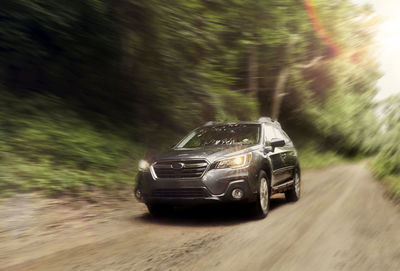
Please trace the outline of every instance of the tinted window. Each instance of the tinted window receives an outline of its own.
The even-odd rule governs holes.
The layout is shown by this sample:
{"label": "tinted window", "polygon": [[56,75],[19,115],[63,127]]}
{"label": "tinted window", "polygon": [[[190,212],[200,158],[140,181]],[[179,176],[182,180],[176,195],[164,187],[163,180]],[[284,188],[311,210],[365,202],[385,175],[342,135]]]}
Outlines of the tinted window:
{"label": "tinted window", "polygon": [[285,139],[284,135],[283,135],[279,129],[275,128],[274,129],[276,138],[283,139]]}
{"label": "tinted window", "polygon": [[292,142],[291,141],[290,137],[286,134],[286,132],[282,130],[281,132],[282,132],[285,137],[285,138],[288,142]]}
{"label": "tinted window", "polygon": [[265,138],[267,142],[269,142],[274,138],[276,137],[274,131],[273,127],[269,125],[265,125]]}
{"label": "tinted window", "polygon": [[288,136],[282,131],[280,129],[274,128],[276,138],[283,139],[286,141],[284,142],[290,142],[290,140]]}
{"label": "tinted window", "polygon": [[260,125],[256,124],[233,124],[231,125],[227,125],[209,126],[200,128],[183,139],[181,143],[176,147],[181,148],[194,148],[206,146],[219,145],[225,145],[244,144],[248,145],[253,144],[258,144],[260,139]]}

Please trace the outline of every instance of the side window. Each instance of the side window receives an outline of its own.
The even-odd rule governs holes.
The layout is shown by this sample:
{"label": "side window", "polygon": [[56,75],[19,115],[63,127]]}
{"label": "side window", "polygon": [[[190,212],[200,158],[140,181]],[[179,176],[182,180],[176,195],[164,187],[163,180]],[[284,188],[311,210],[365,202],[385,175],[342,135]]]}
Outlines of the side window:
{"label": "side window", "polygon": [[265,125],[265,138],[267,142],[271,142],[271,139],[276,137],[274,131],[273,127],[269,125]]}
{"label": "side window", "polygon": [[286,142],[292,142],[290,138],[286,133],[286,132],[282,130],[283,135],[284,135],[286,140],[288,141]]}
{"label": "side window", "polygon": [[274,129],[274,130],[276,138],[283,139],[286,141],[287,141],[287,139],[282,133],[279,129],[275,128]]}
{"label": "side window", "polygon": [[287,134],[279,129],[275,128],[274,129],[275,132],[276,138],[283,139],[284,139],[286,143],[291,142],[290,138],[286,135]]}

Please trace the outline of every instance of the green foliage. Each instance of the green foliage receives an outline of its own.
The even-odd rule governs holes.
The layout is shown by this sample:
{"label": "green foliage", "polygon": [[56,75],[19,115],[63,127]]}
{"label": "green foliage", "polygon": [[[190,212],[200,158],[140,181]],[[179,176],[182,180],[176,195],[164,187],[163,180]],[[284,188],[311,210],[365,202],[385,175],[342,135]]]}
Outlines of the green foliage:
{"label": "green foliage", "polygon": [[387,190],[390,197],[396,200],[400,203],[400,175],[392,175],[384,178],[383,181],[386,185],[388,189],[389,190]]}
{"label": "green foliage", "polygon": [[[376,152],[375,135],[380,130],[380,124],[376,115],[376,106],[372,99],[376,92],[376,87],[371,85],[360,87],[359,82],[364,80],[366,85],[371,81],[375,82],[379,78],[379,74],[370,75],[367,79],[363,72],[371,67],[356,66],[349,60],[336,59],[322,62],[306,72],[298,71],[293,71],[289,82],[291,90],[290,98],[285,98],[287,102],[283,106],[284,117],[287,118],[287,125],[301,131],[301,127],[306,134],[323,145],[327,145],[332,149],[346,155],[356,155],[360,152],[366,154]],[[304,82],[311,74],[313,79]],[[291,110],[291,114],[286,111]]]}
{"label": "green foliage", "polygon": [[400,103],[400,96],[397,96],[384,101],[380,109],[382,114],[382,115],[386,116],[381,120],[382,126],[379,134],[376,135],[376,143],[380,148],[377,156],[372,165],[372,166],[377,177],[381,178],[392,175],[396,176],[400,175],[400,147],[397,140],[400,138],[400,113],[399,109]]}
{"label": "green foliage", "polygon": [[[0,13],[0,53],[1,65],[5,71],[6,81],[14,86],[27,86],[31,89],[52,91],[59,93],[63,90],[74,94],[72,87],[89,81],[88,77],[94,77],[99,81],[101,75],[105,75],[103,69],[104,65],[110,65],[112,59],[115,55],[118,36],[111,19],[111,11],[108,1],[95,1],[91,0],[79,1],[49,1],[36,0],[32,1],[15,0],[11,1],[3,1]],[[56,83],[59,90],[52,89]],[[81,72],[86,74],[84,81]]]}
{"label": "green foliage", "polygon": [[400,199],[400,148],[398,139],[400,138],[400,112],[399,108],[400,104],[400,96],[392,97],[380,103],[379,112],[381,115],[381,129],[374,137],[374,143],[378,148],[378,153],[374,160],[369,163],[376,177],[383,180],[387,187],[390,196],[398,200]]}
{"label": "green foliage", "polygon": [[2,91],[2,98],[0,106],[0,120],[1,132],[0,143],[1,147],[0,154],[0,190],[4,193],[15,191],[37,190],[38,189],[52,192],[84,190],[93,185],[102,186],[113,186],[123,183],[131,183],[136,170],[136,160],[143,154],[143,150],[122,136],[115,133],[100,131],[82,119],[73,111],[69,109],[59,98],[40,95],[20,98]]}
{"label": "green foliage", "polygon": [[[209,120],[228,121],[256,119],[260,115],[270,115],[273,94],[279,72],[282,68],[291,67],[281,109],[281,122],[300,148],[305,166],[321,165],[318,160],[336,162],[336,153],[351,155],[376,151],[372,139],[378,128],[372,100],[379,75],[374,57],[360,47],[372,44],[371,33],[356,18],[365,15],[364,10],[353,5],[348,0],[331,2],[315,1],[315,7],[328,34],[341,50],[342,55],[332,55],[311,24],[301,0],[231,0],[221,1],[199,0],[179,0],[172,3],[161,0],[117,0],[113,1],[83,0],[64,1],[24,0],[7,0],[2,2],[0,13],[0,138],[0,191],[22,191],[36,189],[51,191],[84,190],[94,185],[107,187],[130,181],[135,172],[136,162],[147,148],[172,145],[184,133]],[[292,67],[309,61],[320,55],[324,59],[312,68],[298,69]],[[256,75],[250,79],[250,66],[256,66]],[[250,89],[249,82],[255,81],[258,88]],[[322,144],[330,147],[321,152]],[[356,57],[349,51],[358,51]],[[317,154],[325,159],[316,159]]]}
{"label": "green foliage", "polygon": [[342,156],[336,152],[332,150],[324,150],[320,148],[314,144],[309,144],[298,148],[298,152],[300,164],[302,169],[312,168],[316,168],[325,166],[345,161],[345,157]]}

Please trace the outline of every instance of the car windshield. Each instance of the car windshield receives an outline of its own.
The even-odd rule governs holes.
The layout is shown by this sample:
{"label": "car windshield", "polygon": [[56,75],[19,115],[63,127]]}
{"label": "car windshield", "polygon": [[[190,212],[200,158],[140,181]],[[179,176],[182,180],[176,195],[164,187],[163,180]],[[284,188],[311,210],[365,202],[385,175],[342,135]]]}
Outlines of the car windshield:
{"label": "car windshield", "polygon": [[177,148],[195,148],[207,146],[243,144],[249,145],[258,143],[260,138],[260,125],[256,124],[230,124],[228,125],[222,125],[203,127],[196,130],[183,139],[177,146]]}

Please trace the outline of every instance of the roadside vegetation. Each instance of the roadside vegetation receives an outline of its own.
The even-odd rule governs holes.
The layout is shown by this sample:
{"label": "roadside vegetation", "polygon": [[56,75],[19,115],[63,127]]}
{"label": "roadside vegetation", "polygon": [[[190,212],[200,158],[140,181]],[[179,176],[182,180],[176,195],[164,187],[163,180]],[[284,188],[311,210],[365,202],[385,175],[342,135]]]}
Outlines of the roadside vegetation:
{"label": "roadside vegetation", "polygon": [[118,131],[100,129],[82,118],[75,112],[66,106],[64,101],[57,97],[34,94],[28,98],[15,96],[10,93],[3,93],[0,105],[2,114],[0,118],[1,131],[0,160],[0,192],[3,196],[16,191],[42,190],[53,194],[63,192],[75,193],[88,191],[95,186],[117,189],[119,185],[132,183],[136,168],[133,166],[136,162],[137,157],[143,156],[143,147],[126,138]]}
{"label": "roadside vegetation", "polygon": [[[234,0],[224,1],[178,0],[173,6],[161,0],[75,1],[34,1],[6,0],[0,12],[0,194],[6,195],[18,192],[37,190],[52,194],[65,193],[84,193],[98,187],[113,191],[133,182],[138,160],[151,149],[171,146],[180,137],[192,129],[210,120],[225,121],[247,120],[279,113],[279,121],[295,142],[299,150],[303,167],[321,166],[352,157],[375,154],[378,150],[374,135],[382,129],[377,120],[373,98],[377,91],[376,82],[380,76],[377,63],[371,52],[374,48],[369,8],[354,5],[349,1],[314,1],[314,17],[310,16],[302,1],[288,0],[259,1],[251,0]],[[391,150],[382,149],[375,167],[385,168],[385,154],[397,161]],[[317,27],[323,27],[328,39],[322,37]],[[279,77],[283,82],[283,87],[276,88]],[[316,16],[319,20],[319,26],[311,20]],[[400,170],[394,169],[388,174],[398,174]]]}
{"label": "roadside vegetation", "polygon": [[319,147],[305,146],[298,149],[299,161],[302,169],[315,168],[321,167],[333,164],[342,162],[346,160],[346,157],[341,155],[336,152],[332,150],[328,150],[322,151]]}
{"label": "roadside vegetation", "polygon": [[374,173],[375,173],[376,177],[383,180],[387,187],[390,195],[395,198],[400,202],[400,147],[399,143],[400,135],[400,96],[392,97],[382,102],[381,104],[380,111],[383,118],[379,121],[383,124],[380,131],[376,137],[377,141],[376,142],[379,146],[379,151],[375,159],[370,163]]}

